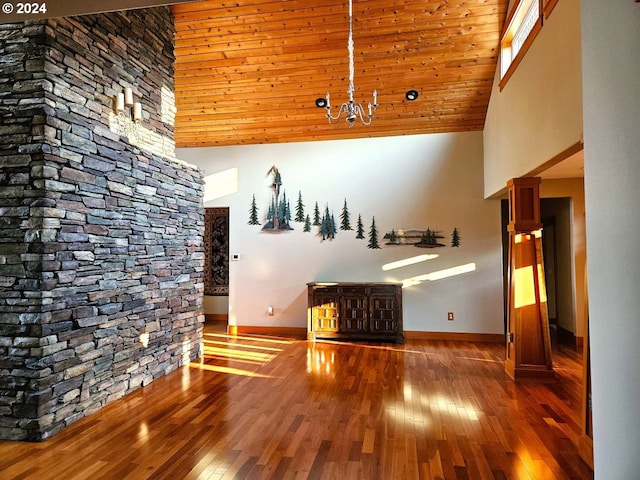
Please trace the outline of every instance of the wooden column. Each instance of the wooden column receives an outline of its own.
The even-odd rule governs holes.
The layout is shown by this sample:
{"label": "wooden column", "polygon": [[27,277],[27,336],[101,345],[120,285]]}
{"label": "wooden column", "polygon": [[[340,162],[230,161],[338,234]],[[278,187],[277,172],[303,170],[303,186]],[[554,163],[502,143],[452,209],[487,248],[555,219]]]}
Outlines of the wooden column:
{"label": "wooden column", "polygon": [[539,192],[540,178],[534,177],[511,179],[508,183],[509,201],[509,279],[508,324],[505,367],[506,372],[516,381],[525,379],[549,381],[555,377],[552,365],[543,258],[542,253],[542,226],[540,222],[539,201]]}

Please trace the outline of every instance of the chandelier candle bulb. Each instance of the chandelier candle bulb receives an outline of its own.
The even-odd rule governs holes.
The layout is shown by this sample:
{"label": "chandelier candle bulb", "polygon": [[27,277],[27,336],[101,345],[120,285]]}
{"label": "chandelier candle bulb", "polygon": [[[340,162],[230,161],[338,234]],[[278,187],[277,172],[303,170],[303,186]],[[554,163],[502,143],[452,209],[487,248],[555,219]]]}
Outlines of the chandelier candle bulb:
{"label": "chandelier candle bulb", "polygon": [[126,106],[131,106],[134,104],[133,97],[133,93],[132,88],[128,87],[126,87],[124,91],[124,102]]}

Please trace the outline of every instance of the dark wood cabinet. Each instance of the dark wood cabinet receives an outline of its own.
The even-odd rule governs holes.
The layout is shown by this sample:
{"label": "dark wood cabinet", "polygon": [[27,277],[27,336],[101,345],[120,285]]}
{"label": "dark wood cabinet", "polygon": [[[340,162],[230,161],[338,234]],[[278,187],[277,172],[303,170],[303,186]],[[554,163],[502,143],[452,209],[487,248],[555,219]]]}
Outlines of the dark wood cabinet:
{"label": "dark wood cabinet", "polygon": [[402,294],[401,283],[341,283],[313,282],[308,284],[308,339],[313,340],[318,338],[357,340],[404,342],[402,319]]}

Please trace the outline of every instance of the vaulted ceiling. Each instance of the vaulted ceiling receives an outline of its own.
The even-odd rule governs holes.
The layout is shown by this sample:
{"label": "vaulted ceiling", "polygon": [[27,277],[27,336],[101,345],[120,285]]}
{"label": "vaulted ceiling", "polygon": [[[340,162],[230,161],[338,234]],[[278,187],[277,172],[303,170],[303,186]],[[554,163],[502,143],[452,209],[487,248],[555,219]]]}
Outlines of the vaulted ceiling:
{"label": "vaulted ceiling", "polygon": [[[355,47],[355,98],[366,105],[370,101],[372,90],[377,89],[379,105],[371,126],[356,125],[349,129],[343,118],[336,124],[328,124],[325,110],[315,107],[315,100],[330,91],[333,107],[347,100],[349,69],[347,42],[349,24],[347,0],[217,0],[176,5],[172,7],[176,25],[176,142],[179,147],[230,145],[387,136],[427,133],[483,130],[497,62],[499,37],[506,14],[508,0],[353,0],[353,35]],[[405,91],[417,90],[420,96],[414,101],[405,100]]]}

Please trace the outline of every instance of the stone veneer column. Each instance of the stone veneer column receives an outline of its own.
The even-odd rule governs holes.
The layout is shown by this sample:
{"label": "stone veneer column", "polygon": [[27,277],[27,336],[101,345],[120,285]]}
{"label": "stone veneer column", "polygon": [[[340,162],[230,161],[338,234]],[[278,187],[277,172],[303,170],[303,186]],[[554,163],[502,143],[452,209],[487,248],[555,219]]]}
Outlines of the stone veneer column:
{"label": "stone veneer column", "polygon": [[[202,332],[203,240],[202,173],[198,170],[173,158],[173,25],[169,8],[160,8],[0,26],[0,439],[44,440],[64,427],[199,356]],[[113,132],[112,96],[128,86],[143,105],[142,140],[132,141]],[[164,147],[158,151],[158,138]]]}

